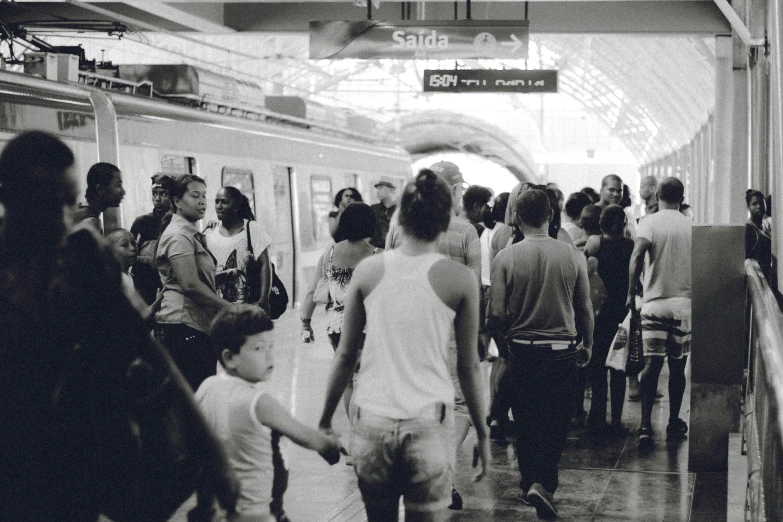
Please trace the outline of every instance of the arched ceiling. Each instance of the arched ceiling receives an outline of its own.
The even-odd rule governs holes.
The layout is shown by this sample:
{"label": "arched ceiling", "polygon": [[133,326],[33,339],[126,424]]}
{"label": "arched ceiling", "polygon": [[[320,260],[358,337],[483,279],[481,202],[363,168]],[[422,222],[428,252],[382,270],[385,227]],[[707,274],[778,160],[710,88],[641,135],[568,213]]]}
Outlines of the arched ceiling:
{"label": "arched ceiling", "polygon": [[[483,68],[558,69],[560,92],[573,98],[621,140],[640,165],[663,156],[689,142],[710,114],[715,100],[714,37],[701,35],[531,34],[528,60],[412,61],[388,60],[354,60],[314,61],[308,59],[308,34],[299,32],[214,34],[176,33],[171,28],[155,32],[141,30],[158,27],[142,21],[121,39],[97,35],[77,35],[51,31],[40,36],[56,45],[82,44],[90,58],[104,57],[116,63],[187,63],[257,83],[268,93],[298,95],[326,104],[347,107],[389,125],[388,130],[398,131],[398,140],[414,155],[439,150],[459,150],[477,153],[512,170],[519,177],[535,172],[532,157],[543,148],[540,114],[536,115],[529,95],[435,95],[421,92],[423,69]],[[160,13],[172,16],[184,4],[155,2]],[[113,4],[95,2],[89,12],[104,17]],[[189,13],[178,21],[193,29],[200,17]],[[125,21],[139,15],[129,8],[116,15]],[[35,3],[38,12],[45,14],[51,3]],[[199,29],[217,32],[213,21]],[[142,2],[125,2],[126,7],[139,8]],[[85,2],[72,1],[68,4],[86,6]]]}
{"label": "arched ceiling", "polygon": [[474,117],[447,111],[436,110],[404,114],[391,123],[393,127],[399,129],[398,134],[401,145],[410,152],[414,161],[421,157],[429,156],[446,151],[456,151],[481,156],[506,168],[520,180],[532,181],[537,178],[534,161],[528,149],[517,142],[504,130]]}

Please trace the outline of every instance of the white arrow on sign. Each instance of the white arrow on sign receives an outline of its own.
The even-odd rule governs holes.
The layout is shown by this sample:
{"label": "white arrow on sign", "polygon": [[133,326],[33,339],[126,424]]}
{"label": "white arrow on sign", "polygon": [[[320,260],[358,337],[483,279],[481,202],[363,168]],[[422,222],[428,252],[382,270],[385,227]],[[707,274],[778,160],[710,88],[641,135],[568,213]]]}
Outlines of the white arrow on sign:
{"label": "white arrow on sign", "polygon": [[522,42],[516,35],[512,33],[510,37],[512,41],[510,42],[501,42],[501,45],[506,46],[511,46],[510,53],[514,53],[519,50],[522,46]]}

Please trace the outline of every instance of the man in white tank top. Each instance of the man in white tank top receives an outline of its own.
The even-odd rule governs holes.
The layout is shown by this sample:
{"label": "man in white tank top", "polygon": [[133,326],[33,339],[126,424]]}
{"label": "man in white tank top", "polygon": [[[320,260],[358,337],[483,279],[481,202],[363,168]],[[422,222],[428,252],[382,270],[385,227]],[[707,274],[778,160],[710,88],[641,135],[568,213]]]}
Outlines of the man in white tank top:
{"label": "man in white tank top", "polygon": [[[553,518],[558,513],[553,504],[553,495],[558,485],[558,462],[564,446],[569,426],[571,407],[576,386],[577,366],[587,365],[592,347],[593,316],[585,258],[574,246],[549,237],[548,228],[552,213],[548,196],[543,191],[532,189],[520,195],[516,206],[517,222],[524,234],[524,240],[500,251],[493,262],[490,292],[489,329],[497,336],[507,339],[512,410],[517,431],[517,457],[521,475],[519,499],[535,506],[540,518]],[[576,347],[575,338],[578,332],[582,333],[583,344]]]}

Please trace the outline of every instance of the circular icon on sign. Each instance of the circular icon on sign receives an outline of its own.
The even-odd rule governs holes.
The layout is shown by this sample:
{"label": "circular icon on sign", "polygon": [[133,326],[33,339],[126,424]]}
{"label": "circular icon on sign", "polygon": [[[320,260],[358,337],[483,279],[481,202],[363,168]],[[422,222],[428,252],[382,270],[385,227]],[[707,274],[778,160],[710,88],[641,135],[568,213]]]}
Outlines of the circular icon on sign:
{"label": "circular icon on sign", "polygon": [[491,33],[485,32],[477,34],[473,41],[473,46],[475,47],[492,48],[496,47],[497,43],[496,38]]}

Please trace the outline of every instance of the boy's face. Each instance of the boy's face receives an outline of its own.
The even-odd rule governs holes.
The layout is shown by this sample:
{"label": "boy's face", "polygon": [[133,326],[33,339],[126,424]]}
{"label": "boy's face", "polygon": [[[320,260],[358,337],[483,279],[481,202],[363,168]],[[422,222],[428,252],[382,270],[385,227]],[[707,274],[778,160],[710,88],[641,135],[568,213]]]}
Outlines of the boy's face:
{"label": "boy's face", "polygon": [[224,362],[227,370],[249,382],[258,382],[270,380],[274,368],[273,349],[273,335],[271,330],[247,336],[238,354],[224,352]]}

